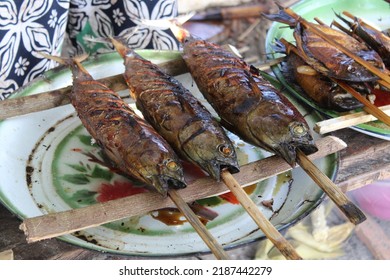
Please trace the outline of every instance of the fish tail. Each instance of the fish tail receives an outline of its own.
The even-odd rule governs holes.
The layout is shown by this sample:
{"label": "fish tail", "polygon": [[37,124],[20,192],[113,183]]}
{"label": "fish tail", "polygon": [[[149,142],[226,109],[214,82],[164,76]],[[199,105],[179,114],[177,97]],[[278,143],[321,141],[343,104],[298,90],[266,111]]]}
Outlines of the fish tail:
{"label": "fish tail", "polygon": [[75,57],[63,57],[51,55],[46,53],[42,53],[40,52],[39,54],[44,57],[48,59],[54,60],[60,64],[65,65],[69,67],[74,70],[78,69],[82,72],[89,75],[87,71],[81,63],[82,62],[87,59],[89,55],[85,53],[77,56]]}
{"label": "fish tail", "polygon": [[38,53],[39,55],[45,58],[58,62],[60,64],[65,65],[69,65],[69,61],[68,61],[69,59],[58,56],[51,55],[47,53],[39,52]]}
{"label": "fish tail", "polygon": [[179,16],[175,18],[171,19],[146,20],[142,20],[141,23],[142,24],[146,26],[156,27],[170,29],[179,42],[183,43],[185,39],[191,37],[189,31],[183,28],[183,24],[189,20],[189,19],[195,15],[195,12],[193,12],[185,15]]}
{"label": "fish tail", "polygon": [[285,54],[287,53],[287,49],[285,44],[280,40],[276,38],[275,41],[275,42],[272,47],[272,48],[275,52]]}
{"label": "fish tail", "polygon": [[132,49],[128,47],[124,41],[124,38],[112,37],[109,38],[109,39],[111,43],[112,43],[114,47],[120,55],[121,57],[125,57],[129,55],[134,55],[135,53]]}
{"label": "fish tail", "polygon": [[351,28],[353,28],[354,25],[353,22],[351,22],[346,19],[342,16],[341,15],[341,14],[334,11],[335,16],[345,23],[346,24]]}
{"label": "fish tail", "polygon": [[77,63],[82,64],[80,63],[87,59],[89,55],[87,54],[82,54],[72,58],[71,57],[67,58],[68,57],[63,57],[51,55],[47,53],[39,52],[38,54],[48,59],[54,60],[60,64],[69,66],[73,64],[73,63]]}
{"label": "fish tail", "polygon": [[283,23],[288,25],[291,27],[295,27],[297,23],[297,20],[285,12],[285,8],[280,4],[276,2],[275,2],[279,9],[279,12],[275,14],[268,14],[262,13],[261,15],[266,18],[272,21],[275,21]]}
{"label": "fish tail", "polygon": [[125,31],[118,36],[100,37],[91,37],[84,39],[91,42],[107,44],[113,44],[114,47],[122,57],[134,53],[134,51],[128,47],[127,46],[127,40],[138,31],[139,27],[137,25],[136,27],[130,28]]}

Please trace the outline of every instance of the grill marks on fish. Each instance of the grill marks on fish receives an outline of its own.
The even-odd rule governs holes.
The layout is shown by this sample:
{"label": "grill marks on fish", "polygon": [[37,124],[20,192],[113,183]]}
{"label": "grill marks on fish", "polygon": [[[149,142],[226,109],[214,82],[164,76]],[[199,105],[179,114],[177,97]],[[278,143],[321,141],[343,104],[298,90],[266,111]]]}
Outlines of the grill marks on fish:
{"label": "grill marks on fish", "polygon": [[99,82],[94,80],[78,62],[69,63],[74,76],[73,87],[70,97],[72,103],[78,113],[79,117],[84,125],[91,135],[101,147],[107,156],[116,167],[124,173],[148,185],[152,186],[160,193],[166,197],[168,188],[182,188],[186,186],[184,179],[183,172],[179,159],[169,145],[153,128],[135,113],[121,98],[118,94]]}
{"label": "grill marks on fish", "polygon": [[119,52],[123,57],[126,70],[124,75],[137,106],[143,114],[145,118],[168,142],[181,157],[199,166],[219,182],[221,169],[226,167],[230,172],[234,173],[239,171],[239,167],[233,145],[225,133],[223,129],[202,104],[185,88],[174,78],[162,72],[157,66],[141,57],[134,52],[118,42],[113,43]]}
{"label": "grill marks on fish", "polygon": [[308,22],[306,27],[302,25],[298,20],[287,14],[283,7],[279,6],[279,13],[270,15],[263,15],[268,19],[288,24],[294,30],[293,34],[296,41],[296,45],[300,56],[311,66],[323,75],[334,78],[354,82],[364,82],[375,81],[379,78],[359,63],[325,40],[318,35],[312,30],[316,29],[327,35],[331,39],[344,47],[380,71],[385,71],[385,66],[380,56],[374,51],[370,49],[363,43],[345,33],[322,24],[316,24]]}
{"label": "grill marks on fish", "polygon": [[[310,135],[308,126],[297,109],[267,81],[242,60],[212,43],[190,37],[183,41],[183,57],[199,89],[221,117],[223,124],[230,130],[240,136],[243,140],[280,155],[293,165],[295,164],[295,149],[300,148],[307,153],[311,153],[317,150]],[[300,135],[292,133],[292,123],[301,123],[304,130]]]}
{"label": "grill marks on fish", "polygon": [[302,59],[297,56],[294,52],[290,52],[287,56],[282,68],[283,73],[287,80],[292,84],[299,85],[298,91],[302,91],[317,104],[322,107],[338,111],[347,111],[363,107],[363,105],[350,94],[326,77],[317,72],[314,74],[307,75],[298,71],[299,67],[307,65]]}

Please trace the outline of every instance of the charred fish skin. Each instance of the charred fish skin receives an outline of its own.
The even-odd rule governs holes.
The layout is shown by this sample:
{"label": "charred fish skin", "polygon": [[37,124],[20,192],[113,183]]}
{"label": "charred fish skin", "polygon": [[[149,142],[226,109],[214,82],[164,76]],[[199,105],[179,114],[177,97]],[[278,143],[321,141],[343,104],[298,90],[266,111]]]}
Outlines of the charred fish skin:
{"label": "charred fish skin", "polygon": [[[370,72],[363,66],[345,54],[336,47],[327,42],[311,30],[303,27],[300,23],[285,12],[283,7],[279,6],[280,11],[276,14],[267,15],[263,14],[267,19],[287,24],[294,29],[294,37],[296,41],[296,45],[301,57],[311,66],[317,71],[326,76],[342,80],[354,82],[368,82],[375,81],[379,78]],[[385,71],[385,66],[382,59],[375,51],[368,49],[366,45],[360,42],[347,34],[324,25],[308,23],[312,27],[317,29],[326,34],[336,42],[342,45],[349,50],[381,71]]]}
{"label": "charred fish skin", "polygon": [[355,17],[352,22],[347,20],[339,14],[335,13],[337,17],[347,24],[350,28],[353,34],[354,34],[360,38],[369,46],[379,54],[387,68],[390,69],[390,37],[386,36],[385,34],[366,24],[360,19]]}
{"label": "charred fish skin", "polygon": [[267,81],[262,77],[256,69],[217,45],[209,42],[191,37],[187,37],[182,41],[183,49],[183,57],[199,89],[221,118],[224,126],[247,142],[279,155],[285,159],[288,163],[294,166],[296,162],[296,148],[300,149],[307,154],[317,151],[309,127],[303,117],[287,98],[280,93]]}
{"label": "charred fish skin", "polygon": [[124,58],[125,70],[124,76],[132,96],[136,101],[137,108],[142,112],[145,118],[167,141],[173,148],[179,156],[199,166],[215,179],[219,181],[221,177],[221,169],[226,168],[232,173],[239,172],[239,166],[233,144],[220,125],[206,108],[175,78],[164,73],[153,63],[143,58],[117,41],[115,45]]}
{"label": "charred fish skin", "polygon": [[290,52],[286,57],[284,64],[283,62],[282,71],[284,76],[291,84],[298,85],[298,90],[301,91],[315,103],[320,107],[340,112],[353,110],[364,107],[360,102],[350,94],[326,77],[317,72],[310,74],[301,73],[300,68],[308,66],[299,56],[292,52]]}
{"label": "charred fish skin", "polygon": [[184,188],[186,184],[184,179],[183,170],[177,156],[166,142],[165,140],[161,138],[153,128],[143,120],[122,100],[118,94],[92,78],[85,70],[75,63],[70,64],[73,75],[73,89],[70,95],[70,99],[78,114],[83,124],[91,135],[97,142],[111,161],[115,164],[117,168],[126,174],[144,183],[153,187],[161,194],[166,197],[168,188]]}
{"label": "charred fish skin", "polygon": [[[379,78],[354,60],[335,47],[329,44],[317,35],[304,28],[299,24],[297,24],[294,34],[295,39],[298,41],[302,40],[300,51],[301,50],[308,56],[312,57],[325,66],[329,71],[327,75],[334,78],[354,82],[366,82],[375,81]],[[384,63],[378,54],[374,51],[369,49],[363,44],[352,37],[342,32],[323,25],[316,25],[315,27],[332,38],[332,39],[341,44],[369,63],[380,70],[384,70]]]}

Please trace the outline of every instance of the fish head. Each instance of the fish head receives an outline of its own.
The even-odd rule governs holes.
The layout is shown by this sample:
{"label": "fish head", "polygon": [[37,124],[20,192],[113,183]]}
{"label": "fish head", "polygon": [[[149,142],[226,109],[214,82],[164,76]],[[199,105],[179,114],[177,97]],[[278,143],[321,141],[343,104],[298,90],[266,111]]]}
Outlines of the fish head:
{"label": "fish head", "polygon": [[171,189],[186,188],[186,182],[184,178],[184,171],[179,159],[175,154],[170,151],[164,153],[164,149],[157,152],[151,150],[146,150],[140,157],[138,161],[139,168],[137,168],[139,176],[145,183],[151,186],[158,192],[166,198],[168,189],[173,188]]}
{"label": "fish head", "polygon": [[[317,151],[310,129],[303,117],[294,107],[284,105],[290,101],[286,100],[282,102],[265,102],[254,111],[249,114],[248,119],[248,124],[250,127],[251,133],[254,137],[254,144],[274,153],[280,156],[293,167],[296,163],[296,153],[297,149],[301,149],[306,154],[310,154]],[[257,110],[261,110],[260,114]]]}
{"label": "fish head", "polygon": [[293,121],[288,124],[286,133],[283,139],[275,149],[277,153],[283,157],[291,166],[295,166],[296,162],[297,153],[297,149],[301,150],[305,154],[311,154],[318,151],[318,149],[315,144],[309,128],[305,122],[297,121]]}
{"label": "fish head", "polygon": [[234,146],[230,140],[225,134],[222,128],[215,129],[215,127],[211,129],[202,130],[202,133],[197,134],[185,141],[182,147],[186,157],[205,171],[216,180],[219,181],[221,177],[221,170],[226,168],[228,170],[232,173],[237,173],[239,170],[239,166]]}

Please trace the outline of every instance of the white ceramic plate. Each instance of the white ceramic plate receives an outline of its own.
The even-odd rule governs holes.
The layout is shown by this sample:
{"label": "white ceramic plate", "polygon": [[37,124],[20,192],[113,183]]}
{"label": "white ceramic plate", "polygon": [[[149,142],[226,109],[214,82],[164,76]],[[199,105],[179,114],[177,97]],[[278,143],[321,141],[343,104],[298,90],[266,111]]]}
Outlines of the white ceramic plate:
{"label": "white ceramic plate", "polygon": [[[309,21],[314,22],[314,18],[317,17],[326,24],[330,24],[332,21],[337,19],[333,12],[341,13],[347,11],[363,19],[373,26],[381,30],[385,30],[390,28],[390,5],[382,0],[328,0],[324,1],[308,0],[303,0],[291,7],[296,13]],[[272,68],[275,75],[286,88],[299,100],[314,108],[328,117],[331,118],[340,116],[340,113],[332,110],[325,109],[317,105],[305,95],[287,82],[282,73],[280,66],[276,66]],[[267,53],[273,53],[272,46],[275,38],[284,38],[289,41],[294,43],[293,30],[280,23],[275,22],[271,26],[266,37],[266,47]],[[356,130],[371,136],[387,140],[390,140],[390,127],[379,121],[375,121],[352,127]],[[272,54],[273,59],[281,55],[279,54]]]}
{"label": "white ceramic plate", "polygon": [[[77,117],[71,104],[62,107],[0,121],[0,201],[11,211],[18,215],[21,219],[85,206],[115,197],[129,195],[131,190],[138,190],[136,184],[121,176],[113,173],[98,163],[100,156],[98,147],[91,143],[91,138]],[[174,213],[173,217],[166,218],[168,212],[155,212],[147,215],[129,218],[116,222],[60,237],[65,241],[83,247],[101,251],[129,255],[162,257],[185,255],[210,251],[190,226]],[[323,193],[302,170],[296,169],[250,187],[250,194],[261,210],[279,230],[285,229],[311,212],[322,201]],[[218,213],[218,217],[207,223],[208,229],[227,249],[263,238],[263,234],[240,205],[229,202],[230,198],[213,197],[199,201],[201,205]],[[28,85],[19,95],[28,95],[61,87],[71,84],[71,73],[66,69],[57,70],[46,72],[45,78]],[[122,73],[124,69],[121,58],[116,53],[109,53],[87,61],[85,66],[95,78]],[[241,164],[267,157],[269,153],[244,143],[234,135],[229,134],[236,146]],[[335,177],[338,164],[337,155],[332,155],[315,162],[320,169],[331,178]],[[140,54],[156,62],[176,57],[181,54],[174,52],[144,51]],[[189,73],[176,77],[204,102]],[[319,120],[317,115],[298,106],[310,125]],[[261,201],[274,199],[273,210],[264,207]],[[191,168],[186,171],[187,176],[195,171]],[[166,221],[176,222],[176,225],[166,225]],[[166,215],[161,219],[156,219],[157,214]]]}

